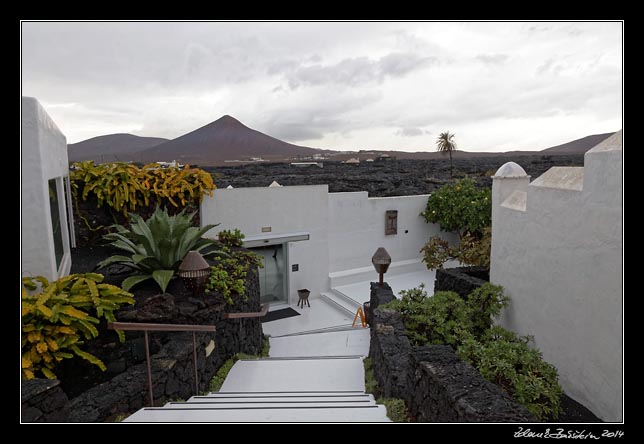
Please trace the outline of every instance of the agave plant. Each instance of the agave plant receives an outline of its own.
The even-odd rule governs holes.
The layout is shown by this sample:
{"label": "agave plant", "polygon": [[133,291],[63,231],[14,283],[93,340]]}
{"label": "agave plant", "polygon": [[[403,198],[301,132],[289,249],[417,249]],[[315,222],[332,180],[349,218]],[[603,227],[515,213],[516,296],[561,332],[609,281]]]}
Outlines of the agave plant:
{"label": "agave plant", "polygon": [[[154,279],[164,293],[170,281],[174,276],[180,264],[188,252],[192,250],[201,251],[206,247],[215,244],[214,240],[201,238],[204,234],[217,225],[210,224],[200,228],[192,226],[193,213],[184,214],[185,209],[176,215],[170,216],[165,209],[161,210],[157,207],[155,211],[146,222],[139,215],[131,214],[131,222],[129,230],[121,225],[114,225],[117,231],[103,236],[113,246],[131,254],[131,256],[115,255],[97,264],[99,269],[111,264],[120,264],[130,267],[137,273],[125,279],[122,284],[122,288],[127,291],[135,285],[149,279]],[[213,251],[204,255],[214,254],[222,252]]]}

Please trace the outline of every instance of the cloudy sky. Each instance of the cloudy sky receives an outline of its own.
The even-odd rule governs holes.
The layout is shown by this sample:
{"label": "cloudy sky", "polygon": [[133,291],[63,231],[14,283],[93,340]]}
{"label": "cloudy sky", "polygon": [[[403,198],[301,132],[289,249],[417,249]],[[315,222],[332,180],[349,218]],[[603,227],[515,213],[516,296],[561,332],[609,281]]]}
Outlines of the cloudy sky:
{"label": "cloudy sky", "polygon": [[22,94],[38,98],[71,143],[104,134],[119,133],[174,138],[228,114],[255,129],[284,140],[306,146],[341,150],[386,149],[433,152],[437,135],[445,130],[454,133],[460,150],[493,151],[540,149],[591,134],[615,131],[622,127],[622,23],[444,23],[420,22],[354,23],[285,22],[209,23],[56,23],[22,22]]}

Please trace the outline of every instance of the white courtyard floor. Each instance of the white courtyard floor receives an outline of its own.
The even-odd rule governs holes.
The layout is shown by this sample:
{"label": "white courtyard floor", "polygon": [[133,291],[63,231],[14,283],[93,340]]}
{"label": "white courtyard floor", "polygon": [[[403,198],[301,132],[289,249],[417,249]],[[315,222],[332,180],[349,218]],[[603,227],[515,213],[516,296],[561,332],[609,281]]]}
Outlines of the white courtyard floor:
{"label": "white courtyard floor", "polygon": [[[389,276],[385,275],[385,280],[390,286],[395,296],[400,299],[400,291],[418,287],[421,283],[425,284],[425,289],[429,295],[433,294],[435,275],[435,270],[424,270]],[[336,287],[335,289],[357,302],[362,303],[370,300],[370,281],[363,281],[355,283]]]}
{"label": "white courtyard floor", "polygon": [[262,324],[264,334],[274,337],[334,328],[339,327],[350,327],[353,319],[353,317],[343,313],[326,302],[321,298],[312,298],[309,300],[311,307],[301,308],[295,305],[288,305],[272,306],[269,311],[274,311],[283,308],[289,307],[300,313],[300,316],[295,316]]}

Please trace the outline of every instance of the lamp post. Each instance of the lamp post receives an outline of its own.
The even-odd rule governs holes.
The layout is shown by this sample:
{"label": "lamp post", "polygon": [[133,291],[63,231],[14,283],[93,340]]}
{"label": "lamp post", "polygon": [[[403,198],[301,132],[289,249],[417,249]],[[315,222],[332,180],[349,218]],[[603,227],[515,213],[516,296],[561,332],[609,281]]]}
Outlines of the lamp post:
{"label": "lamp post", "polygon": [[377,273],[379,273],[379,286],[382,287],[384,286],[384,275],[387,271],[391,262],[391,257],[388,253],[383,247],[379,247],[376,251],[372,257],[372,262]]}
{"label": "lamp post", "polygon": [[206,285],[211,271],[210,267],[201,254],[197,251],[191,250],[185,257],[179,267],[178,275],[182,278],[184,285],[196,296],[204,291]]}

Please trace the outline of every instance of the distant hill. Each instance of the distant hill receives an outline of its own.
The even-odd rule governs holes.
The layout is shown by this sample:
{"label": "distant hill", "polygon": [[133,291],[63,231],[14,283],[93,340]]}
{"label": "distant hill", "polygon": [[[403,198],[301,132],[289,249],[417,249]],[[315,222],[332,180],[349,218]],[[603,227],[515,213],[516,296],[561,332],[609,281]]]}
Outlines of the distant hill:
{"label": "distant hill", "polygon": [[142,137],[130,134],[122,133],[95,137],[73,144],[68,144],[68,153],[69,161],[76,161],[93,160],[97,163],[120,161],[137,161],[141,159],[138,153],[144,150],[168,141],[168,139],[152,137]]}
{"label": "distant hill", "polygon": [[262,133],[248,127],[229,115],[225,115],[213,122],[184,135],[141,152],[143,162],[178,160],[183,163],[213,164],[222,162],[226,160],[240,160],[252,157],[261,157],[268,160],[274,159],[278,160],[300,156],[310,156],[324,151],[316,149],[300,146],[288,143]]}
{"label": "distant hill", "polygon": [[571,154],[584,153],[598,144],[610,136],[615,133],[605,133],[603,134],[591,135],[559,145],[542,150],[541,153],[554,154]]}
{"label": "distant hill", "polygon": [[[526,155],[544,154],[548,155],[569,154],[582,154],[595,146],[610,136],[615,133],[607,133],[603,134],[591,135],[559,145],[541,150],[521,151],[516,150],[512,151],[500,152],[489,151],[481,152],[471,152],[462,150],[458,150],[453,153],[453,159],[464,159],[494,156],[512,157]],[[351,153],[336,156],[336,160],[344,160],[352,157],[356,157],[362,160],[375,157],[384,154],[401,159],[415,159],[420,160],[443,159],[449,158],[446,153],[438,152],[434,150],[417,152],[385,151],[369,150],[371,151],[361,151],[357,156]]]}
{"label": "distant hill", "polygon": [[[176,160],[182,163],[209,165],[222,165],[228,160],[248,160],[255,157],[269,161],[284,162],[294,158],[323,154],[329,156],[331,160],[340,161],[355,157],[361,160],[372,159],[384,154],[401,159],[447,159],[445,155],[434,150],[418,152],[385,151],[375,150],[355,152],[323,150],[291,144],[267,135],[248,127],[228,114],[213,122],[175,139],[171,140],[161,138],[141,137],[129,134],[115,134],[96,137],[68,146],[69,157],[70,161],[86,160],[90,159],[97,162],[130,161],[151,162]],[[585,137],[539,151],[478,152],[456,151],[453,157],[457,159],[491,156],[513,156],[540,154],[554,155],[561,154],[582,154],[614,133],[605,133]]]}

